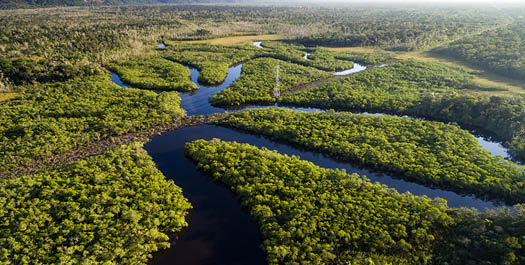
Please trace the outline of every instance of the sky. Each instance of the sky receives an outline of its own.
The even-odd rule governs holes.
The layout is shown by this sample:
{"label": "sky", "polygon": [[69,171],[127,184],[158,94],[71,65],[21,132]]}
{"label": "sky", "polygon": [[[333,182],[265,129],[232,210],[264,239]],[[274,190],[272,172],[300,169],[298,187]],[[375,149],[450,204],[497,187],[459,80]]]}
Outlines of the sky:
{"label": "sky", "polygon": [[395,3],[405,3],[409,2],[418,3],[468,3],[472,4],[479,3],[488,4],[486,3],[499,5],[500,4],[525,4],[525,0],[403,0],[374,0],[370,1],[360,0],[312,0],[318,2],[335,2],[358,3],[376,2]]}

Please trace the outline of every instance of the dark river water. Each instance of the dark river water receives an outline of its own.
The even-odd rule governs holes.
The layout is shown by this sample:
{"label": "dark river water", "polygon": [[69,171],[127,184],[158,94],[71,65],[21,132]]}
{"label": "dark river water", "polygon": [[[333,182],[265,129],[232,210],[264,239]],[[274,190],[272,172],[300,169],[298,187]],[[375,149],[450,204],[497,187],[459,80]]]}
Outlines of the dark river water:
{"label": "dark river water", "polygon": [[[193,207],[187,218],[189,226],[175,236],[176,240],[171,248],[155,254],[150,264],[182,264],[186,265],[229,264],[265,264],[264,255],[260,247],[262,243],[258,227],[250,218],[230,191],[222,186],[215,184],[211,178],[197,170],[195,164],[184,156],[184,144],[199,139],[209,140],[215,138],[227,141],[235,141],[279,151],[280,153],[299,156],[322,167],[344,169],[350,173],[357,173],[365,176],[373,182],[384,184],[401,192],[409,192],[415,195],[425,195],[431,198],[441,197],[447,200],[450,207],[467,207],[482,210],[499,206],[493,202],[484,201],[471,196],[464,196],[448,191],[430,188],[344,163],[339,162],[318,153],[301,150],[294,147],[272,141],[266,138],[212,125],[201,125],[195,127],[185,128],[155,136],[145,147],[162,173],[182,188],[184,196],[190,201]],[[182,104],[188,115],[205,115],[225,112],[225,109],[213,107],[207,102],[210,96],[227,87],[241,75],[242,64],[230,68],[227,78],[220,86],[203,86],[198,83],[199,70],[190,68],[192,81],[199,85],[199,90],[191,93],[180,93]],[[508,156],[506,150],[501,144],[478,137],[479,143],[494,155]],[[343,72],[348,74],[363,71],[366,67],[356,64],[354,68]],[[115,73],[111,73],[111,78],[117,85],[126,86]],[[314,108],[289,108],[304,111],[320,111]],[[250,106],[241,109],[261,107],[275,107],[273,106]],[[366,113],[370,115],[384,115],[382,114]],[[227,111],[238,111],[242,109]]]}

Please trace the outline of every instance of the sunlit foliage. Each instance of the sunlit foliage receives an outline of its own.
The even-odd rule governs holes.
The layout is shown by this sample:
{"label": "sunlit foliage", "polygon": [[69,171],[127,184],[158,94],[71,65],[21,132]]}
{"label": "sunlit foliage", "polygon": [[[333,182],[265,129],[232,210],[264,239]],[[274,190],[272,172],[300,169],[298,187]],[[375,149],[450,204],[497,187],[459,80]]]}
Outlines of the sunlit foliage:
{"label": "sunlit foliage", "polygon": [[171,181],[167,181],[138,142],[127,146],[123,146],[98,156],[82,160],[38,174],[0,180],[0,264],[146,264],[152,253],[170,246],[168,234],[186,227],[185,215],[191,206],[182,195],[182,190]]}
{"label": "sunlit foliage", "polygon": [[147,89],[160,90],[190,91],[199,88],[190,79],[190,73],[189,69],[177,63],[161,58],[154,56],[149,57],[141,56],[132,59],[121,61],[111,66],[111,70],[115,71],[119,76],[121,80],[134,87]]}
{"label": "sunlit foliage", "polygon": [[418,119],[388,116],[368,116],[359,114],[328,112],[309,113],[276,108],[270,109],[253,109],[231,114],[227,118],[217,121],[218,124],[260,134],[282,141],[327,154],[335,158],[380,170],[395,173],[402,178],[431,186],[435,186],[465,194],[475,194],[480,197],[504,200],[511,203],[525,203],[525,168],[499,158],[495,158],[478,144],[477,140],[468,132],[452,125]]}
{"label": "sunlit foliage", "polygon": [[52,85],[38,86],[29,90],[15,99],[0,102],[0,170],[19,165],[23,162],[41,158],[59,153],[74,147],[86,145],[92,141],[99,140],[107,136],[120,135],[169,122],[174,118],[184,115],[184,111],[180,107],[180,99],[176,93],[172,92],[156,93],[149,91],[119,87],[111,82],[108,77],[95,76],[87,79],[78,79]]}

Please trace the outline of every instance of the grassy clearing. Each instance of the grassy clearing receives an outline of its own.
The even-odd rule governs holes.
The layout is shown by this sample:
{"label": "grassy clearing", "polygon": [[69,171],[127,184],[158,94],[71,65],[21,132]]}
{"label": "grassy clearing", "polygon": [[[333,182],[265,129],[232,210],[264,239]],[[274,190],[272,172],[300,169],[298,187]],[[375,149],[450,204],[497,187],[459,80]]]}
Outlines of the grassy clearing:
{"label": "grassy clearing", "polygon": [[18,93],[0,93],[0,101],[2,101],[17,97],[20,94]]}
{"label": "grassy clearing", "polygon": [[373,47],[327,47],[326,49],[339,52],[352,52],[369,53],[379,52],[378,51],[384,52],[383,50]]}
{"label": "grassy clearing", "polygon": [[[250,44],[255,41],[272,40],[277,40],[284,39],[284,36],[279,34],[266,34],[264,35],[252,35],[238,36],[224,37],[206,40],[186,41],[181,41],[184,43],[204,43],[216,45],[235,46],[239,45]],[[171,42],[174,43],[180,43],[178,42]]]}
{"label": "grassy clearing", "polygon": [[[488,95],[495,95],[512,96],[521,94],[525,94],[525,81],[514,79],[480,69],[480,68],[459,60],[430,52],[426,51],[417,51],[415,52],[400,52],[396,53],[395,59],[401,60],[408,59],[415,59],[426,62],[436,62],[459,67],[467,68],[468,71],[473,73],[475,77],[473,81],[481,87],[494,87],[505,88],[505,91],[479,91],[474,93]],[[342,52],[373,53],[384,50],[372,47],[371,47],[338,47],[334,48],[327,48],[330,50]]]}
{"label": "grassy clearing", "polygon": [[428,52],[409,52],[397,53],[395,59],[407,59],[411,58],[427,62],[437,62],[460,67],[467,68],[468,71],[473,72],[475,78],[472,80],[477,84],[483,87],[499,87],[506,88],[508,91],[483,91],[477,92],[483,94],[498,95],[513,96],[511,95],[525,94],[525,81],[517,80],[497,74],[486,71],[462,61],[453,58],[447,57],[433,53],[426,51]]}

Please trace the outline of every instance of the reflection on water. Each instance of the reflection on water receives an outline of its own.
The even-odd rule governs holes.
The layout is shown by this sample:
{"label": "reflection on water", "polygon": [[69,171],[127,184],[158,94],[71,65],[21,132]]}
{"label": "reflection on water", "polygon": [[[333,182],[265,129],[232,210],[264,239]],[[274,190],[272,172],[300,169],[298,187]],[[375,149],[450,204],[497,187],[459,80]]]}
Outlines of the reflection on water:
{"label": "reflection on water", "polygon": [[308,60],[308,58],[310,54],[311,53],[305,52],[305,56],[304,54],[303,59]]}
{"label": "reflection on water", "polygon": [[110,72],[110,76],[112,81],[116,84],[122,87],[125,87],[130,88],[130,86],[126,85],[120,78],[118,75],[112,72]]}
{"label": "reflection on water", "polygon": [[216,138],[226,141],[234,141],[275,150],[283,154],[300,156],[301,159],[313,162],[317,165],[325,168],[344,169],[350,173],[354,172],[365,176],[373,182],[379,182],[397,190],[401,192],[409,192],[415,195],[425,195],[431,198],[440,197],[446,199],[450,207],[472,207],[482,210],[486,208],[494,208],[496,204],[477,199],[472,196],[462,196],[455,193],[438,189],[434,189],[353,166],[347,163],[338,162],[324,155],[314,152],[304,151],[288,145],[275,142],[263,137],[244,133],[227,128],[210,125],[202,125],[194,127],[185,128],[155,136],[145,147],[163,174],[174,181],[176,185],[182,188],[184,196],[192,203],[193,208],[188,218],[189,227],[178,234],[176,245],[169,249],[156,254],[151,264],[264,264],[264,255],[258,247],[262,242],[256,226],[242,209],[231,192],[219,185],[214,184],[211,177],[196,170],[195,165],[184,156],[184,143],[200,139],[210,140]]}
{"label": "reflection on water", "polygon": [[179,93],[181,100],[181,106],[187,113],[187,115],[207,115],[215,113],[222,113],[226,111],[221,108],[214,107],[209,103],[208,99],[214,94],[226,88],[238,78],[241,74],[242,68],[242,64],[229,68],[228,74],[224,82],[217,86],[211,86],[201,85],[198,80],[199,72],[196,68],[189,68],[191,73],[191,81],[198,85],[199,89],[195,91],[187,93]]}
{"label": "reflection on water", "polygon": [[359,64],[358,63],[354,63],[354,67],[351,69],[340,71],[336,72],[335,75],[338,76],[342,76],[351,74],[359,72],[367,69],[367,67]]}
{"label": "reflection on water", "polygon": [[263,43],[260,41],[256,41],[258,42],[253,42],[253,45],[259,48],[264,48],[261,44]]}

